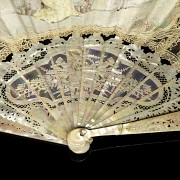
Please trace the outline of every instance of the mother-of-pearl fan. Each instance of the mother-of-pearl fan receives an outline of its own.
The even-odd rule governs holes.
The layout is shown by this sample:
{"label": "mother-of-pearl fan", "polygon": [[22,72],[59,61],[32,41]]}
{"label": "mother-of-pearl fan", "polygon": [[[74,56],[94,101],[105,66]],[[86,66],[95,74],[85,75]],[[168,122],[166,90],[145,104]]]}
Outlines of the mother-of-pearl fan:
{"label": "mother-of-pearl fan", "polygon": [[179,116],[180,104],[180,90],[179,33],[179,16],[180,4],[179,0],[168,1],[164,0],[48,0],[0,0],[0,104],[0,131],[67,145],[74,153],[83,153],[89,150],[92,137],[99,136],[170,131],[180,131],[180,121]]}

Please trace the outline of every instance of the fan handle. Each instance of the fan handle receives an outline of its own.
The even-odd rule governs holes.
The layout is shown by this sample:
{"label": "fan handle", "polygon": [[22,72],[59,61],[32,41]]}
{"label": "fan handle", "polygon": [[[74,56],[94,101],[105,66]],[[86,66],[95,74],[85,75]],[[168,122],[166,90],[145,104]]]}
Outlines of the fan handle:
{"label": "fan handle", "polygon": [[93,139],[92,137],[100,136],[111,135],[119,134],[120,133],[119,131],[122,127],[120,129],[120,126],[111,126],[113,127],[108,127],[95,129],[91,129],[91,130],[84,128],[78,128],[73,130],[68,134],[67,139],[67,143],[70,150],[77,154],[82,154],[87,152],[90,148],[90,144],[92,143]]}

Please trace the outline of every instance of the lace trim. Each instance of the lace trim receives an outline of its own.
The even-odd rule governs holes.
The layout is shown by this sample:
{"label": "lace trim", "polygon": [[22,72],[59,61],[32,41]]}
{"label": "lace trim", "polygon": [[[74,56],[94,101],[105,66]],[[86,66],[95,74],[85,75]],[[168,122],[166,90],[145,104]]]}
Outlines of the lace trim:
{"label": "lace trim", "polygon": [[98,33],[106,35],[110,35],[115,34],[125,40],[131,43],[135,43],[137,45],[143,46],[147,46],[151,49],[157,53],[162,57],[168,59],[176,68],[180,69],[180,60],[179,62],[180,54],[179,47],[180,40],[179,36],[180,32],[178,24],[180,23],[180,18],[177,18],[176,22],[173,27],[167,30],[165,29],[158,29],[152,32],[145,32],[141,29],[137,29],[133,31],[129,34],[124,30],[117,27],[111,27],[89,26],[84,27],[80,26],[76,26],[53,30],[38,34],[33,29],[29,29],[29,35],[25,34],[19,35],[15,37],[7,36],[6,34],[6,38],[1,38],[0,47],[0,61],[4,60],[10,53],[15,53],[23,50],[28,49],[33,45],[31,44],[36,44],[41,41],[48,39],[55,39],[58,37],[68,36],[70,34],[77,34],[77,35]]}

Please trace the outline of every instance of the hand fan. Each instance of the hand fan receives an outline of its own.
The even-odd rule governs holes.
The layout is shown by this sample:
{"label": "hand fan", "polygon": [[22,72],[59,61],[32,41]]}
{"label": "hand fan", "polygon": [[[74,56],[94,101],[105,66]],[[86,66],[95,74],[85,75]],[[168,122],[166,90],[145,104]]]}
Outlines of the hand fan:
{"label": "hand fan", "polygon": [[179,22],[179,10],[180,4],[179,0],[173,0],[169,2],[162,0],[46,0],[0,0],[0,104],[0,131],[18,135],[66,145],[75,153],[84,153],[88,151],[92,142],[92,137],[99,136],[157,132],[180,131],[180,83]]}

